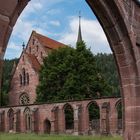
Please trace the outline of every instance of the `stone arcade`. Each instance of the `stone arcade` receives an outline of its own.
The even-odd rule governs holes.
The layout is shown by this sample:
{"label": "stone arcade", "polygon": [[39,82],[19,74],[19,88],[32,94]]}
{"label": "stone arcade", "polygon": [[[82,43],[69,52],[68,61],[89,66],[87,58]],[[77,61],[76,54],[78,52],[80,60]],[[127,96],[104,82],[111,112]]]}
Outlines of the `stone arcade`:
{"label": "stone arcade", "polygon": [[[124,107],[124,140],[139,140],[140,138],[139,132],[140,128],[140,123],[139,119],[140,113],[139,91],[140,87],[140,64],[139,66],[140,53],[139,49],[140,43],[140,8],[138,0],[86,0],[90,6],[97,16],[106,34],[114,54],[120,75],[121,84],[122,90],[122,96]],[[2,35],[0,39],[0,73],[2,73],[2,61],[8,40],[11,33],[14,25],[19,15],[28,2],[28,0],[5,0],[0,2],[0,28],[2,29],[0,33]],[[1,81],[1,76],[0,79]]]}
{"label": "stone arcade", "polygon": [[[34,31],[33,31],[31,35],[26,48],[23,47],[23,51],[18,62],[17,66],[15,66],[13,70],[13,74],[11,82],[11,86],[9,94],[9,107],[0,108],[0,131],[5,132],[25,132],[48,133],[62,133],[77,134],[75,135],[82,134],[118,134],[122,133],[122,118],[118,118],[118,111],[117,106],[121,103],[121,99],[117,98],[108,98],[92,100],[74,101],[69,101],[61,103],[39,104],[34,104],[36,97],[36,87],[39,81],[39,71],[40,67],[43,62],[43,58],[49,54],[53,50],[51,49],[56,49],[65,45],[61,43],[44,36]],[[77,42],[82,40],[81,28],[79,23],[79,30]],[[94,114],[95,107],[98,111],[97,116],[93,117],[90,111],[90,106]],[[70,122],[66,112],[69,112],[71,115],[71,120]]]}

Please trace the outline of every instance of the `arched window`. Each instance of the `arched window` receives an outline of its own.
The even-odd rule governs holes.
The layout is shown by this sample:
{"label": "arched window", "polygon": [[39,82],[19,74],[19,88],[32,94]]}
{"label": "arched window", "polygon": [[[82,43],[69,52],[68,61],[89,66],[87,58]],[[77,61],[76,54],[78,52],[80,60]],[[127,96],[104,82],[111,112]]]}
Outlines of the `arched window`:
{"label": "arched window", "polygon": [[11,108],[8,113],[9,125],[9,130],[13,130],[14,128],[14,112]]}
{"label": "arched window", "polygon": [[23,81],[23,85],[27,84],[26,83],[26,79],[25,68],[22,69]]}
{"label": "arched window", "polygon": [[100,110],[98,105],[94,102],[90,103],[88,106],[89,120],[89,127],[90,131],[94,131],[93,130],[97,132],[99,132],[100,128]]}
{"label": "arched window", "polygon": [[20,85],[22,85],[22,75],[21,74],[19,75],[20,81]]}
{"label": "arched window", "polygon": [[64,108],[65,118],[65,129],[67,130],[70,129],[68,130],[73,129],[74,129],[74,112],[72,107],[70,106],[72,105],[66,104]]}
{"label": "arched window", "polygon": [[26,80],[28,86],[29,84],[29,73],[26,73]]}
{"label": "arched window", "polygon": [[31,112],[29,108],[26,108],[24,112],[25,120],[25,127],[27,132],[30,132],[31,130]]}
{"label": "arched window", "polygon": [[38,48],[39,48],[37,44],[36,49],[37,53],[38,52]]}
{"label": "arched window", "polygon": [[32,40],[32,45],[36,44],[35,43],[35,39]]}

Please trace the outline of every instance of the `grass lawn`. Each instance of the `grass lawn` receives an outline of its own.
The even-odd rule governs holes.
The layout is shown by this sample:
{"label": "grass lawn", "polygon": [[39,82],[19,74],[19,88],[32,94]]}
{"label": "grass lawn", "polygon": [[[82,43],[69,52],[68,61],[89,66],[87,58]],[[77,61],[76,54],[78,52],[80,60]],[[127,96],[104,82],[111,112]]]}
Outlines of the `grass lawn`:
{"label": "grass lawn", "polygon": [[101,136],[103,137],[97,136],[74,136],[58,135],[44,135],[28,134],[8,134],[4,133],[6,134],[0,134],[0,140],[122,140],[122,138],[118,136],[119,137],[105,137]]}

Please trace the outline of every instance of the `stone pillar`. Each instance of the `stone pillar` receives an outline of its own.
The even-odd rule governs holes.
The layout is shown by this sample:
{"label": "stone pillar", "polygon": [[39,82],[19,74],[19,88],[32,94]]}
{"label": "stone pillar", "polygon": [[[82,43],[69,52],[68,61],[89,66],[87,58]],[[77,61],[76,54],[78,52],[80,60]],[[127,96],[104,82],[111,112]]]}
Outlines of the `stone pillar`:
{"label": "stone pillar", "polygon": [[34,108],[32,111],[32,131],[36,133],[38,133],[39,129],[39,119],[38,108]]}
{"label": "stone pillar", "polygon": [[82,128],[81,132],[82,130],[82,134],[88,134],[89,128],[89,115],[88,111],[87,106],[83,104],[81,112],[81,123],[80,121]]}
{"label": "stone pillar", "polygon": [[14,127],[13,125],[13,131],[16,132],[17,128],[17,124],[16,126],[17,122],[17,112],[15,112],[14,115],[14,125],[13,123]]}
{"label": "stone pillar", "polygon": [[5,112],[5,121],[4,119],[5,123],[5,132],[9,132],[9,118],[7,112]]}
{"label": "stone pillar", "polygon": [[49,133],[54,134],[55,134],[55,120],[53,120],[55,119],[51,120],[51,132]]}
{"label": "stone pillar", "polygon": [[35,124],[36,123],[34,122],[38,120],[34,120],[36,119],[34,117],[34,112],[35,114],[34,108],[31,113],[31,132],[32,132],[36,131],[34,130],[35,126],[34,128]]}
{"label": "stone pillar", "polygon": [[100,129],[102,134],[104,135],[108,135],[110,133],[109,122],[109,102],[104,102],[106,103],[103,103],[101,111],[101,118],[100,116],[101,120]]}
{"label": "stone pillar", "polygon": [[56,123],[55,125],[56,121],[55,115],[56,111],[56,107],[54,107],[51,111],[51,119],[52,117],[51,122],[51,133],[54,134],[56,132],[55,127]]}
{"label": "stone pillar", "polygon": [[65,117],[64,112],[64,111],[62,107],[60,109],[59,107],[58,116],[58,123],[59,129],[59,133],[62,133],[62,135],[65,131],[65,120],[64,115]]}
{"label": "stone pillar", "polygon": [[78,135],[79,133],[79,128],[78,130],[79,126],[79,106],[77,104],[74,108],[74,135]]}
{"label": "stone pillar", "polygon": [[113,135],[117,134],[118,118],[117,120],[117,115],[118,117],[117,113],[116,106],[115,107],[116,103],[115,105],[116,102],[115,102],[111,104],[110,107],[110,114],[109,121],[110,131],[111,135]]}
{"label": "stone pillar", "polygon": [[16,112],[16,132],[20,132],[21,130],[21,122],[20,109],[17,109]]}
{"label": "stone pillar", "polygon": [[20,118],[21,122],[20,125],[21,127],[20,126],[22,134],[24,131],[25,133],[25,118],[23,110],[22,110],[20,114]]}

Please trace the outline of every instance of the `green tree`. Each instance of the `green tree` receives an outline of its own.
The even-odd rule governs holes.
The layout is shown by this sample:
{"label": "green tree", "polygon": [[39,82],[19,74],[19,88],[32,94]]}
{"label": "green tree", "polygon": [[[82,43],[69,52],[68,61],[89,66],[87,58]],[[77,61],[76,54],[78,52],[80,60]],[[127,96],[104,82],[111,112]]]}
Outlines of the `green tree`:
{"label": "green tree", "polygon": [[5,59],[4,62],[3,73],[2,78],[3,76],[2,83],[2,92],[1,90],[2,94],[2,105],[7,105],[8,103],[8,95],[10,84],[10,82],[12,77],[11,73],[13,68],[14,61],[16,64],[18,62],[18,58],[17,60],[16,58],[11,60]]}
{"label": "green tree", "polygon": [[37,88],[37,102],[55,101],[70,100],[74,100],[90,98],[94,98],[98,97],[100,92],[100,96],[104,96],[103,95],[111,92],[111,88],[110,87],[106,82],[103,77],[99,72],[96,65],[95,59],[93,55],[90,50],[86,48],[86,46],[84,42],[79,42],[76,47],[76,49],[67,46],[56,50],[53,50],[49,55],[49,56],[44,59],[44,64],[41,69],[39,76],[39,84]]}

